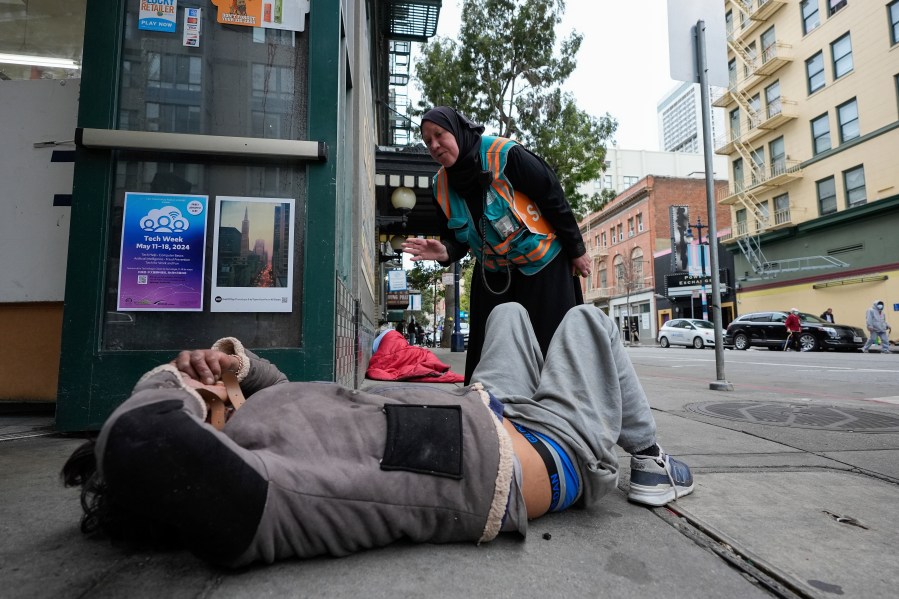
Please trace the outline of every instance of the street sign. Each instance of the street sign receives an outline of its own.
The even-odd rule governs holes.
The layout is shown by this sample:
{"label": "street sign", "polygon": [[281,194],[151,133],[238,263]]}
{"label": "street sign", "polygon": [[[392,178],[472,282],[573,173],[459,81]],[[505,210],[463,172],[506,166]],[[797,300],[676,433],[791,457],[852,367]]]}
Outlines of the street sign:
{"label": "street sign", "polygon": [[728,87],[727,55],[724,4],[721,0],[668,0],[668,23],[670,74],[673,80],[698,83],[699,79],[694,43],[693,29],[700,19],[705,22],[705,33],[707,65],[707,84],[720,87]]}
{"label": "street sign", "polygon": [[405,291],[407,288],[407,284],[406,271],[401,269],[392,269],[388,271],[388,292]]}

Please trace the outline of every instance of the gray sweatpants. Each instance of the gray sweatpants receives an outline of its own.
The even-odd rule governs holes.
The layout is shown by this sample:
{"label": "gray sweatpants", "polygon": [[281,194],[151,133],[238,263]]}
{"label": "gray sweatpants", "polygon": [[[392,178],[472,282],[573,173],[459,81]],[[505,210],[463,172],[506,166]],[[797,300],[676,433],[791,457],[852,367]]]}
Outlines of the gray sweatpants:
{"label": "gray sweatpants", "polygon": [[656,429],[648,401],[621,341],[618,329],[602,311],[591,305],[581,305],[569,310],[556,331],[544,360],[526,312],[518,303],[507,303],[494,308],[488,320],[488,333],[481,359],[472,377],[473,381],[483,383],[504,405],[504,414],[512,420],[551,437],[564,444],[578,464],[582,482],[582,502],[585,507],[592,507],[604,495],[617,485],[618,460],[614,445],[633,453],[655,444]]}

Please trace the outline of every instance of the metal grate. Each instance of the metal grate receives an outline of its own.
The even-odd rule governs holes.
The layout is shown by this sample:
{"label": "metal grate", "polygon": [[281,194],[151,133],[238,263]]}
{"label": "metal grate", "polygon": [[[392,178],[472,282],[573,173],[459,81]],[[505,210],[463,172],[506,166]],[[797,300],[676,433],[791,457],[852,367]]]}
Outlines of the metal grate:
{"label": "metal grate", "polygon": [[769,402],[737,401],[735,402],[702,402],[685,405],[687,410],[710,417],[746,422],[754,424],[797,428],[852,432],[879,433],[899,433],[899,415],[863,409],[832,406],[817,406],[813,405]]}
{"label": "metal grate", "polygon": [[356,329],[354,301],[348,288],[338,279],[336,287],[337,300],[335,326],[335,382],[351,388],[354,387],[356,364]]}
{"label": "metal grate", "polygon": [[387,0],[386,12],[388,27],[388,37],[392,39],[406,40],[420,42],[425,42],[436,33],[437,24],[441,7],[441,0]]}

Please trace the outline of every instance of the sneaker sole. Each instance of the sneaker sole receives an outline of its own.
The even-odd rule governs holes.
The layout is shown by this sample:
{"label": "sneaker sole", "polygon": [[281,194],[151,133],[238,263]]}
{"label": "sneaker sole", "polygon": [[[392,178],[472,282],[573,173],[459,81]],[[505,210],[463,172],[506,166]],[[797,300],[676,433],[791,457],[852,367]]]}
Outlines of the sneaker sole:
{"label": "sneaker sole", "polygon": [[682,497],[691,493],[694,489],[694,483],[688,487],[678,486],[675,494],[675,488],[670,486],[660,487],[649,487],[631,484],[628,496],[628,500],[634,502],[657,507],[663,506],[678,498]]}

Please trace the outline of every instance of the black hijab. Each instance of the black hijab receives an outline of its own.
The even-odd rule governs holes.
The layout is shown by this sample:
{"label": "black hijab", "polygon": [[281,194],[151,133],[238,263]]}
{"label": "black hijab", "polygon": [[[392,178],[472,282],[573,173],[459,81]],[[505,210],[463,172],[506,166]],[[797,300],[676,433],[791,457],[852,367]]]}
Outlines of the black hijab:
{"label": "black hijab", "polygon": [[422,118],[422,122],[431,121],[452,134],[456,140],[459,152],[455,165],[445,168],[450,186],[464,198],[472,200],[481,200],[483,190],[492,180],[492,175],[487,171],[482,170],[480,162],[480,149],[481,135],[485,129],[484,125],[477,124],[452,108],[441,106],[429,110]]}

